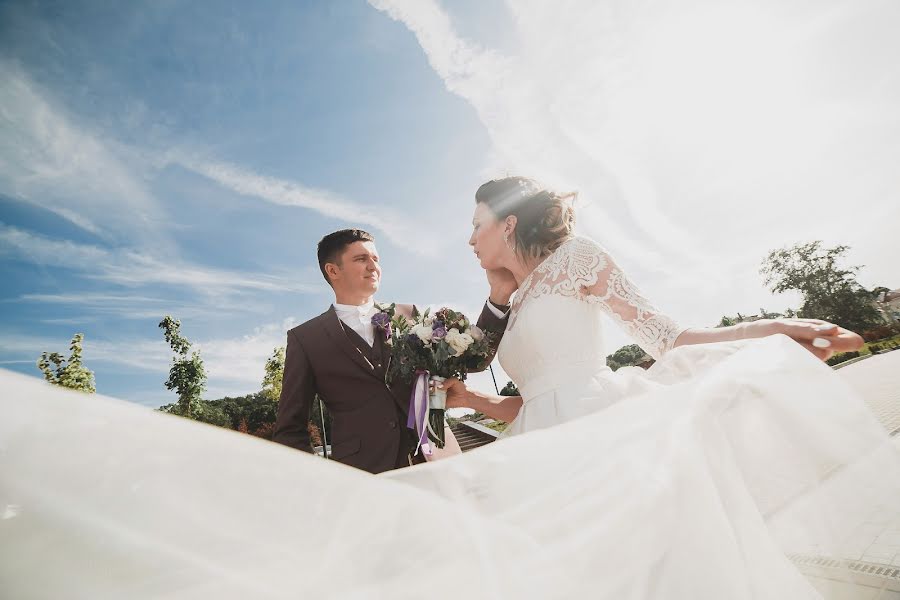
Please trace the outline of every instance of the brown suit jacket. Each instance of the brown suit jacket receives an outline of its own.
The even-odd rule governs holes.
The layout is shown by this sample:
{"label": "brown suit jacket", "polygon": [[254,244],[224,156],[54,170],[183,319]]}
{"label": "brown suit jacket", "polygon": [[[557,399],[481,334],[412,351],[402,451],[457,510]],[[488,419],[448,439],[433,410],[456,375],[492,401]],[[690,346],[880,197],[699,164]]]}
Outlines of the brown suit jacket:
{"label": "brown suit jacket", "polygon": [[[408,465],[408,452],[414,448],[415,437],[406,426],[411,385],[400,381],[388,386],[383,379],[390,350],[376,330],[376,353],[380,351],[384,358],[382,368],[373,368],[360,353],[340,321],[333,306],[324,313],[288,331],[284,374],[273,439],[278,442],[306,452],[312,452],[307,426],[311,405],[317,393],[332,417],[331,458],[345,464],[374,473],[378,473]],[[493,354],[506,328],[506,319],[499,319],[485,306],[477,324],[481,329],[494,333]],[[397,305],[398,314],[411,314],[412,305]]]}

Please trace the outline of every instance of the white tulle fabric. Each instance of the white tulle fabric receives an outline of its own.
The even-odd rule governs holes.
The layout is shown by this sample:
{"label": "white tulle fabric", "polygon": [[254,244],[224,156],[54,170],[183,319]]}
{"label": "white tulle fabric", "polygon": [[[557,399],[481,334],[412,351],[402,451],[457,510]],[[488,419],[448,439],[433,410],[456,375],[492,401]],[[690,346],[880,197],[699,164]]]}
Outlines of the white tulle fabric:
{"label": "white tulle fabric", "polygon": [[[585,416],[509,438],[453,458],[375,476],[254,438],[163,414],[125,402],[55,388],[35,379],[0,370],[0,588],[8,598],[448,598],[755,599],[870,598],[873,588],[852,583],[852,572],[802,573],[786,555],[843,557],[847,541],[874,510],[900,501],[900,457],[868,409],[832,371],[786,337],[779,336],[748,342],[671,349],[646,374],[629,369],[618,378],[597,376],[596,398],[556,396],[558,404],[600,402],[605,409],[587,408]],[[525,341],[529,319],[526,306],[511,333]]]}
{"label": "white tulle fabric", "polygon": [[607,252],[597,242],[585,237],[573,237],[561,245],[524,280],[513,302],[507,330],[498,351],[498,358],[504,369],[516,383],[524,402],[523,409],[504,434],[511,435],[558,424],[606,407],[626,397],[649,389],[650,383],[632,368],[615,373],[606,366],[605,358],[608,353],[603,337],[603,315],[611,316],[644,350],[657,359],[671,349],[683,328],[652,305],[626,276]]}

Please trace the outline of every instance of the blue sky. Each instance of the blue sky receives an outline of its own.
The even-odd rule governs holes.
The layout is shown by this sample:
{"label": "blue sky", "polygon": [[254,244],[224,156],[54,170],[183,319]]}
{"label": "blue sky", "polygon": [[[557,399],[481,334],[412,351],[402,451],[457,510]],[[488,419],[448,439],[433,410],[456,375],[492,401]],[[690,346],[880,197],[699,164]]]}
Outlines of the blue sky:
{"label": "blue sky", "polygon": [[[686,2],[677,10],[619,2],[377,2],[0,2],[0,301],[0,366],[34,375],[41,351],[63,351],[74,332],[85,333],[85,359],[97,375],[98,391],[156,407],[173,399],[163,386],[170,356],[156,325],[165,313],[181,318],[185,335],[199,343],[210,373],[208,398],[258,390],[265,356],[284,341],[284,330],[327,309],[331,294],[315,266],[315,244],[325,232],[359,225],[374,232],[386,267],[381,299],[452,305],[474,313],[488,289],[467,245],[473,192],[485,179],[515,171],[579,192],[579,227],[611,249],[656,302],[683,322],[708,326],[724,314],[797,306],[795,297],[772,298],[755,272],[767,249],[811,239],[850,244],[866,285],[900,286],[896,269],[900,144],[900,48],[894,34],[900,15],[892,2]],[[609,332],[610,351],[627,341],[618,331]]]}

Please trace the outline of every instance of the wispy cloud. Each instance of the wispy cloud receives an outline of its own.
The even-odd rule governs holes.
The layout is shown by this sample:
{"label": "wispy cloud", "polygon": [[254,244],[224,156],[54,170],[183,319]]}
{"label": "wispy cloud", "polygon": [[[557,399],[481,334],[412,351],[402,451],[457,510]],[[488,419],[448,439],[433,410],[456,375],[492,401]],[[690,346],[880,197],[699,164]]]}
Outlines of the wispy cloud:
{"label": "wispy cloud", "polygon": [[[12,301],[33,304],[48,304],[68,307],[78,311],[80,316],[67,318],[40,319],[43,324],[83,324],[97,322],[98,317],[113,317],[130,320],[138,319],[159,318],[166,314],[175,314],[184,319],[202,318],[210,316],[210,308],[208,303],[173,300],[163,296],[151,297],[132,295],[120,295],[89,293],[68,293],[64,294],[25,294]],[[220,295],[215,299],[215,316],[220,318],[249,313],[264,313],[271,310],[271,306],[263,302],[232,301]]]}
{"label": "wispy cloud", "polygon": [[17,228],[0,224],[0,252],[16,256],[36,264],[54,267],[62,267],[83,272],[86,277],[106,281],[123,286],[132,287],[157,284],[180,286],[205,294],[244,290],[257,291],[289,291],[305,293],[318,293],[322,289],[320,284],[306,284],[286,276],[276,276],[205,267],[179,260],[164,259],[132,250],[109,250],[96,246],[45,237]]}
{"label": "wispy cloud", "polygon": [[160,222],[157,202],[149,192],[139,172],[124,159],[122,149],[79,124],[49,97],[16,63],[0,60],[0,118],[0,184],[3,192],[13,197],[44,207],[90,233],[108,235],[124,229],[131,239],[156,239],[160,233],[154,224]]}
{"label": "wispy cloud", "polygon": [[[346,223],[370,227],[381,231],[394,243],[425,255],[433,255],[438,251],[429,238],[416,235],[415,225],[411,218],[388,206],[387,202],[368,202],[364,204],[353,202],[331,191],[307,187],[297,182],[262,175],[233,164],[173,155],[169,157],[172,161],[189,170],[205,177],[224,187],[246,196],[257,198],[276,205],[304,208]],[[416,239],[416,245],[409,246],[410,239]]]}
{"label": "wispy cloud", "polygon": [[4,80],[0,98],[0,190],[12,197],[41,206],[86,231],[103,238],[113,238],[116,232],[127,232],[127,239],[138,247],[159,245],[160,239],[168,237],[159,227],[167,221],[159,204],[149,190],[148,184],[166,165],[174,163],[237,193],[276,205],[303,208],[351,225],[365,226],[378,230],[399,246],[407,246],[410,239],[417,238],[413,251],[426,256],[434,256],[438,250],[432,239],[416,236],[413,218],[388,206],[390,201],[358,203],[331,191],[310,187],[298,182],[266,176],[241,166],[178,151],[157,152],[150,147],[131,146],[102,136],[79,124],[17,65],[7,61],[0,61],[0,77]]}

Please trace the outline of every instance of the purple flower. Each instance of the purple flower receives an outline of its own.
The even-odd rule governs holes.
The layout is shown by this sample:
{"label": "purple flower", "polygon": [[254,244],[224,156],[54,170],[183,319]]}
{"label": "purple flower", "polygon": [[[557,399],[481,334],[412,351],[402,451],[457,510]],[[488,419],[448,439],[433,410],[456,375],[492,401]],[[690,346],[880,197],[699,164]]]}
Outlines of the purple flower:
{"label": "purple flower", "polygon": [[443,325],[438,327],[434,327],[432,333],[432,338],[435,340],[441,339],[445,337],[447,333],[446,329]]}
{"label": "purple flower", "polygon": [[385,328],[389,328],[391,319],[387,313],[383,312],[379,312],[372,316],[371,321],[376,327]]}
{"label": "purple flower", "polygon": [[435,319],[432,324],[432,329],[436,331],[439,327],[440,328],[446,329],[444,321],[443,321],[439,319]]}
{"label": "purple flower", "polygon": [[372,316],[371,321],[375,327],[382,330],[385,340],[389,342],[391,340],[392,332],[391,319],[389,314],[385,312],[379,312]]}

